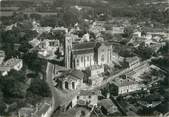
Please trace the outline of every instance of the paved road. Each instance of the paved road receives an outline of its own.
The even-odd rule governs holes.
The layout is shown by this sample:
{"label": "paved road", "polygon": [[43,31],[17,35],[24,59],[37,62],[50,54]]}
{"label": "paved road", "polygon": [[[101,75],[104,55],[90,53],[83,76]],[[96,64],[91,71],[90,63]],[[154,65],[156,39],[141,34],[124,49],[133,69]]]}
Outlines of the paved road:
{"label": "paved road", "polygon": [[64,105],[68,103],[77,95],[78,95],[78,94],[80,90],[78,90],[72,91],[68,93],[69,92],[64,92],[58,89],[53,86],[53,79],[52,79],[54,76],[53,72],[54,68],[54,65],[49,62],[48,62],[47,66],[46,75],[47,82],[51,90],[52,95],[53,99],[52,97],[53,103],[53,108],[54,110],[61,105]]}

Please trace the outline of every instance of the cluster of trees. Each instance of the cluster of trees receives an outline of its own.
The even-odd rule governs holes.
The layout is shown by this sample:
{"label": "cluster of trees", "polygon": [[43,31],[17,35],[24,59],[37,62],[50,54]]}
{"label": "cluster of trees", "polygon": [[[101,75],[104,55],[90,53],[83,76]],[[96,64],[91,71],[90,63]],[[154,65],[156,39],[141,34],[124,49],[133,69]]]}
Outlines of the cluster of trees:
{"label": "cluster of trees", "polygon": [[154,53],[153,49],[144,45],[146,44],[144,42],[140,44],[139,47],[134,50],[135,53],[140,56],[143,60],[151,58]]}
{"label": "cluster of trees", "polygon": [[18,22],[16,26],[13,26],[12,30],[1,30],[1,34],[0,38],[1,48],[2,49],[4,50],[7,56],[7,58],[19,56],[19,54],[18,47],[21,52],[25,52],[30,48],[32,47],[27,43],[31,40],[35,37],[36,37],[38,33],[36,31],[32,31],[32,25],[30,21],[24,21],[26,22],[19,23]]}
{"label": "cluster of trees", "polygon": [[167,55],[169,52],[169,41],[166,41],[166,45],[161,47],[159,51],[159,53],[160,51],[162,55]]}
{"label": "cluster of trees", "polygon": [[[6,107],[6,104],[11,104],[16,103],[17,105],[16,110],[21,107],[19,106],[24,106],[27,104],[25,103],[21,105],[23,99],[24,100],[29,101],[26,103],[30,103],[35,104],[41,99],[44,97],[50,97],[51,95],[51,93],[47,84],[45,81],[40,79],[38,75],[35,75],[35,77],[31,79],[28,79],[25,75],[25,70],[19,71],[20,72],[13,70],[10,73],[9,71],[9,75],[5,76],[0,76],[0,111],[0,115],[6,114],[9,113],[4,110],[8,107]],[[31,80],[31,83],[29,83],[29,80]],[[38,101],[37,99],[38,97]],[[33,102],[35,103],[32,103]]]}
{"label": "cluster of trees", "polygon": [[46,65],[46,61],[42,59],[39,58],[38,55],[37,51],[31,51],[33,52],[29,52],[25,54],[24,55],[23,57],[24,63],[29,67],[27,68],[38,73],[40,73],[44,74],[45,73]]}

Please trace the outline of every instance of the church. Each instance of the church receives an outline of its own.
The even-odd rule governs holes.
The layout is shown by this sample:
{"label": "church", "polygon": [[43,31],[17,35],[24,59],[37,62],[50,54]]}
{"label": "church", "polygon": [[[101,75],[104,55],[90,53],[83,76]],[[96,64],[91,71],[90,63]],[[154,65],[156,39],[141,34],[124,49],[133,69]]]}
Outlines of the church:
{"label": "church", "polygon": [[69,68],[68,69],[72,68],[73,69],[84,70],[88,67],[90,67],[94,65],[103,65],[107,64],[108,65],[112,63],[112,47],[111,43],[105,42],[74,42],[72,37],[70,36],[72,35],[67,35],[65,39],[64,51],[65,61],[65,67]]}

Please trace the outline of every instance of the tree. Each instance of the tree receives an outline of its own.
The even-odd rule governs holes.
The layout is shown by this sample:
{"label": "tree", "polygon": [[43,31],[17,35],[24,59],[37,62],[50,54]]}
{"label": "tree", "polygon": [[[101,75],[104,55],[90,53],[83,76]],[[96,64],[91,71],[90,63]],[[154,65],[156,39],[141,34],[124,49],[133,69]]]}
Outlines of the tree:
{"label": "tree", "polygon": [[34,13],[30,15],[31,18],[36,20],[40,20],[41,19],[41,15]]}
{"label": "tree", "polygon": [[25,53],[29,51],[30,48],[31,50],[32,46],[30,44],[26,43],[25,43],[21,45],[18,50],[21,52]]}
{"label": "tree", "polygon": [[64,41],[66,32],[61,30],[56,30],[58,31],[53,31],[53,36],[56,40],[57,38],[61,44],[64,44]]}
{"label": "tree", "polygon": [[0,115],[3,115],[5,112],[6,106],[3,99],[3,93],[0,87]]}
{"label": "tree", "polygon": [[166,41],[166,45],[161,47],[159,51],[160,52],[163,54],[168,54],[169,52],[169,41]]}
{"label": "tree", "polygon": [[141,57],[143,59],[148,59],[152,56],[154,52],[150,47],[146,47],[144,41],[143,44],[142,42],[136,50],[135,48],[135,53]]}
{"label": "tree", "polygon": [[10,71],[12,72],[9,72],[7,76],[2,77],[2,79],[0,84],[2,88],[3,93],[5,98],[12,98],[10,97],[17,98],[22,98],[26,95],[27,85],[25,83],[25,77],[23,72],[18,72],[14,70]]}
{"label": "tree", "polygon": [[40,23],[42,26],[48,26],[53,27],[58,26],[58,22],[56,21],[58,21],[58,17],[55,15],[51,15],[53,16],[43,17],[41,18]]}
{"label": "tree", "polygon": [[133,32],[133,28],[132,27],[128,27],[124,29],[124,32],[123,37],[128,38],[130,38],[132,36]]}
{"label": "tree", "polygon": [[45,81],[38,78],[35,78],[34,80],[33,78],[30,86],[28,90],[29,91],[34,94],[39,96],[46,97],[50,97],[51,95],[51,93],[48,85]]}

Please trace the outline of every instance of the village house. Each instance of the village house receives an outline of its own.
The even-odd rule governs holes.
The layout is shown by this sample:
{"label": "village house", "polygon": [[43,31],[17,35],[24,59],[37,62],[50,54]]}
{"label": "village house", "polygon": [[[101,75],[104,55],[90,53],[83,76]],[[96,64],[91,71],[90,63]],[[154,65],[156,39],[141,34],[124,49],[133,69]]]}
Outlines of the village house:
{"label": "village house", "polygon": [[142,29],[146,32],[146,34],[154,36],[156,35],[167,36],[167,30],[169,29],[156,28],[150,28],[146,27]]}
{"label": "village house", "polygon": [[133,79],[129,78],[125,76],[122,76],[119,78],[114,79],[112,83],[113,83],[115,90],[115,95],[121,95],[126,94],[140,90],[141,90],[141,88],[138,82]]}
{"label": "village house", "polygon": [[39,55],[46,56],[54,56],[56,51],[59,47],[60,45],[59,40],[51,39],[53,40],[49,39],[45,39],[41,41],[39,45],[38,45],[40,49],[39,54]]}
{"label": "village house", "polygon": [[98,96],[100,96],[100,91],[96,90],[98,91],[91,91],[85,90],[81,90],[79,95],[75,98],[77,98],[77,105],[83,106],[94,107],[92,106],[97,106],[98,100]]}
{"label": "village house", "polygon": [[97,21],[93,22],[93,23],[90,27],[89,31],[90,31],[96,34],[96,35],[100,33],[105,31],[106,30],[104,26],[105,25],[105,21]]}
{"label": "village house", "polygon": [[29,41],[29,43],[32,47],[36,47],[40,44],[40,40],[39,40],[36,38],[32,39],[34,40]]}
{"label": "village house", "polygon": [[65,31],[63,32],[68,33],[68,28],[62,27],[56,27],[52,29],[52,32],[59,31]]}
{"label": "village house", "polygon": [[19,109],[18,113],[18,117],[33,117],[33,115],[35,111],[35,109],[31,107],[24,107],[20,109]]}
{"label": "village house", "polygon": [[123,34],[124,32],[124,27],[120,26],[113,26],[112,29],[112,34]]}
{"label": "village house", "polygon": [[48,32],[49,33],[52,29],[52,27],[47,26],[49,27],[41,27],[39,23],[35,21],[32,22],[33,28],[32,30],[34,30],[38,32],[40,34],[42,34],[44,32]]}
{"label": "village house", "polygon": [[49,103],[45,102],[46,103],[42,104],[41,108],[40,106],[39,109],[38,108],[34,114],[34,117],[51,117],[52,107],[53,106]]}
{"label": "village house", "polygon": [[27,105],[27,107],[23,107],[18,110],[18,117],[51,117],[51,116],[53,109],[51,102],[51,99],[50,98],[46,98],[43,100],[41,100],[41,102],[36,104],[35,106],[31,105]]}
{"label": "village house", "polygon": [[62,73],[62,76],[61,74],[58,78],[57,76],[57,82],[56,80],[57,84],[57,88],[59,88],[63,90],[74,90],[79,89],[82,85],[83,83],[84,73],[78,70],[69,70],[71,71],[66,71]]}
{"label": "village house", "polygon": [[104,115],[109,115],[113,114],[117,112],[119,112],[117,106],[113,103],[111,99],[103,99],[98,102],[98,106],[101,107],[102,113],[106,114]]}
{"label": "village house", "polygon": [[136,56],[132,57],[125,58],[126,62],[128,63],[130,68],[133,67],[134,67],[140,64],[140,58]]}
{"label": "village house", "polygon": [[104,80],[102,73],[104,73],[104,66],[102,65],[96,65],[92,66],[87,69],[89,72],[89,78],[88,79],[90,83],[90,85],[94,87],[94,86],[98,86],[102,84],[103,78]]}
{"label": "village house", "polygon": [[140,37],[142,36],[142,33],[140,31],[136,31],[132,34],[133,38]]}
{"label": "village house", "polygon": [[5,52],[1,51],[0,54],[0,71],[3,76],[7,75],[9,71],[13,70],[12,69],[17,71],[21,70],[21,69],[23,66],[23,61],[20,59],[16,58],[12,58],[5,61],[4,62],[5,56]]}

